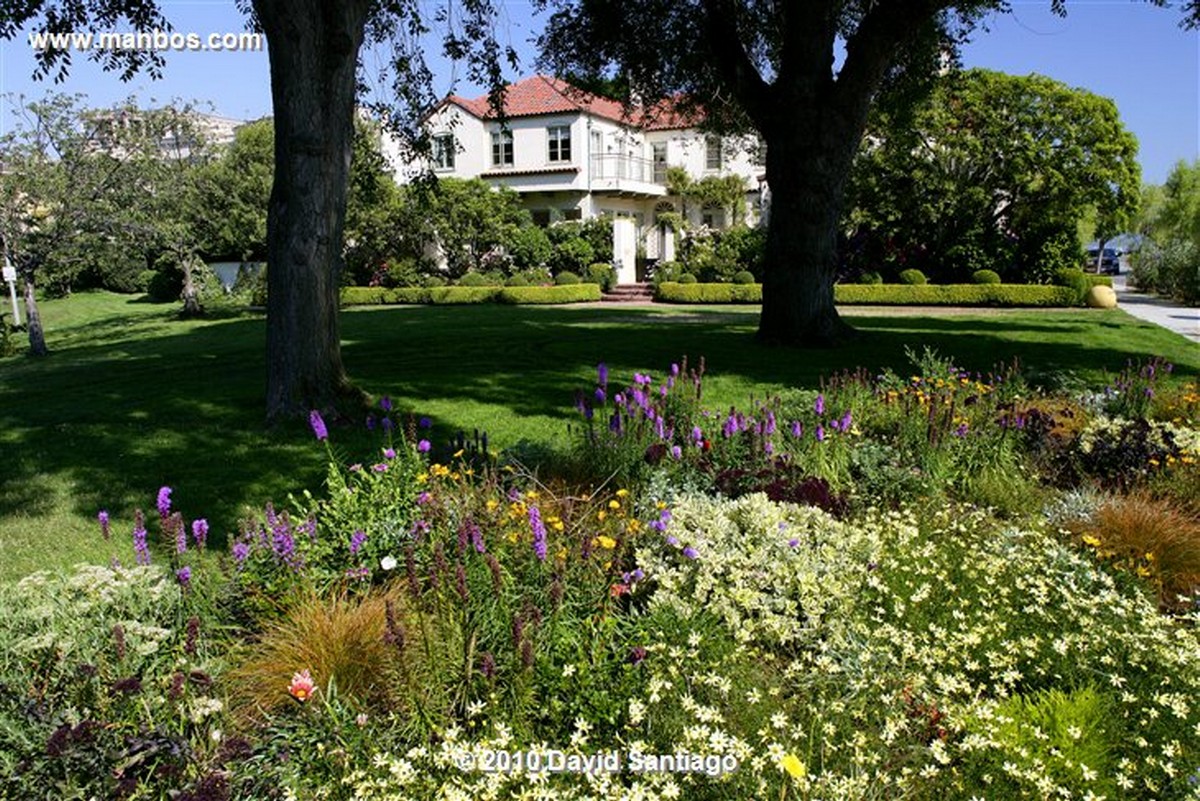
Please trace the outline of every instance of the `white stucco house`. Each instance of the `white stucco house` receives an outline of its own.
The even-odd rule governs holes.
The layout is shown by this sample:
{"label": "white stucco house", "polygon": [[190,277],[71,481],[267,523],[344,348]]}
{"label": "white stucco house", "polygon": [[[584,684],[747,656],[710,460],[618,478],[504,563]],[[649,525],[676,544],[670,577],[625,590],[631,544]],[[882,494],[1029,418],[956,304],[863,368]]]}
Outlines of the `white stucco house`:
{"label": "white stucco house", "polygon": [[[607,215],[614,217],[614,259],[619,265],[619,282],[628,283],[637,280],[634,264],[639,250],[647,261],[670,260],[674,254],[674,235],[666,225],[657,223],[658,213],[684,211],[679,199],[667,195],[666,168],[680,166],[696,181],[708,176],[736,175],[744,180],[748,222],[756,221],[761,198],[764,169],[755,139],[717,136],[698,131],[695,118],[688,119],[665,103],[651,109],[625,109],[619,102],[586,93],[554,77],[536,75],[508,86],[505,95],[505,122],[502,126],[485,96],[473,99],[450,95],[425,120],[434,141],[432,164],[399,163],[395,175],[402,184],[429,167],[439,176],[481,179],[516,191],[537,224]],[[722,229],[731,223],[730,209],[704,207],[692,202],[685,209],[691,225]]]}

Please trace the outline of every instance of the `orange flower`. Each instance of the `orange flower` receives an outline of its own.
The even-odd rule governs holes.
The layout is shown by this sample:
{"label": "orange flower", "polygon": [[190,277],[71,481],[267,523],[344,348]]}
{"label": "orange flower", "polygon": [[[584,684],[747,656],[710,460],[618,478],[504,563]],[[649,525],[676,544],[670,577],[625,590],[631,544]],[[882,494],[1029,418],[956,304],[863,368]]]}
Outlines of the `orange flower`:
{"label": "orange flower", "polygon": [[295,673],[288,687],[289,694],[298,701],[302,703],[312,697],[314,686],[314,682],[307,668],[301,672]]}

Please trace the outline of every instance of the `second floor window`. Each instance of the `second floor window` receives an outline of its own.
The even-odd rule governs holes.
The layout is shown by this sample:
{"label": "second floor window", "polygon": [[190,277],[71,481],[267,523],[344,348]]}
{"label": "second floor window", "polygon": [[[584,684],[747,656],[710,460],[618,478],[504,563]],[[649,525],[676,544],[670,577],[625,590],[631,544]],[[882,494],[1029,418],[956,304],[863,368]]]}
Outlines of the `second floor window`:
{"label": "second floor window", "polygon": [[511,131],[499,131],[491,133],[492,151],[492,165],[497,167],[510,166],[514,164],[513,136]]}
{"label": "second floor window", "polygon": [[708,136],[705,140],[705,169],[712,171],[721,170],[723,166],[722,147],[722,142],[720,137],[716,136]]}
{"label": "second floor window", "polygon": [[432,148],[434,167],[440,170],[453,170],[455,166],[456,144],[452,134],[438,134],[433,137]]}
{"label": "second floor window", "polygon": [[566,126],[552,127],[547,128],[548,144],[548,162],[569,162],[571,158],[571,141],[570,128]]}

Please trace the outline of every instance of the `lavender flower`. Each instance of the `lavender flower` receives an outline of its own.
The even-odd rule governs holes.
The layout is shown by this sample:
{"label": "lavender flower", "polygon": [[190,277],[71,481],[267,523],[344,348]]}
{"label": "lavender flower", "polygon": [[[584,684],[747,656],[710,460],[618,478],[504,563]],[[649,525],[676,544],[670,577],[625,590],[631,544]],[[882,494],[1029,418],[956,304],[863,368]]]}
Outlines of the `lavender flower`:
{"label": "lavender flower", "polygon": [[385,463],[379,463],[372,466],[373,471],[377,473],[385,473],[388,469],[388,465]]}
{"label": "lavender flower", "polygon": [[387,460],[394,459],[396,456],[396,451],[392,448],[388,448],[384,449],[383,454]]}
{"label": "lavender flower", "polygon": [[380,422],[381,427],[383,431],[390,434],[392,432],[394,425],[392,420],[387,417],[383,417]]}
{"label": "lavender flower", "polygon": [[193,521],[192,528],[193,537],[196,545],[201,548],[205,548],[207,537],[209,530],[209,525],[206,519],[201,518]]}
{"label": "lavender flower", "polygon": [[597,403],[602,404],[606,403],[606,391],[602,388],[597,388],[594,393],[594,396]]}
{"label": "lavender flower", "polygon": [[682,459],[682,450],[679,445],[675,445],[671,447],[670,452],[673,459],[678,460]]}
{"label": "lavender flower", "polygon": [[156,504],[157,504],[157,509],[161,519],[166,519],[170,512],[171,506],[171,501],[170,497],[172,493],[172,489],[168,486],[162,486],[158,492]]}
{"label": "lavender flower", "polygon": [[248,557],[250,552],[250,547],[248,543],[240,541],[233,544],[232,549],[232,553],[236,564],[240,569]]}
{"label": "lavender flower", "polygon": [[428,491],[424,491],[419,493],[416,499],[417,505],[422,506],[430,502],[433,496]]}
{"label": "lavender flower", "polygon": [[421,439],[417,445],[417,449],[419,453],[428,453],[431,449],[431,443],[425,439]]}
{"label": "lavender flower", "polygon": [[852,415],[851,411],[847,410],[841,420],[841,430],[848,433],[852,425]]}
{"label": "lavender flower", "polygon": [[699,557],[699,553],[693,546],[687,546],[682,552],[685,557],[689,559],[696,559]]}
{"label": "lavender flower", "polygon": [[105,510],[101,510],[98,514],[98,520],[100,525],[103,538],[107,541],[110,537],[110,522],[109,513]]}
{"label": "lavender flower", "polygon": [[192,574],[190,566],[185,566],[175,571],[175,573],[178,583],[186,590],[189,586]]}
{"label": "lavender flower", "polygon": [[365,423],[367,431],[374,431],[376,424],[376,420],[373,414],[369,414],[366,418]]}
{"label": "lavender flower", "polygon": [[818,394],[818,395],[814,404],[814,413],[819,416],[824,414],[825,408],[825,400],[823,394]]}
{"label": "lavender flower", "polygon": [[608,369],[606,363],[602,362],[597,365],[597,372],[598,382],[602,387],[606,387],[608,382]]}
{"label": "lavender flower", "polygon": [[419,428],[426,430],[432,428],[432,422],[430,418],[426,416],[423,416],[419,419],[418,424]]}
{"label": "lavender flower", "polygon": [[698,425],[693,427],[691,434],[692,439],[695,444],[699,444],[704,440],[702,429]]}
{"label": "lavender flower", "polygon": [[325,423],[322,418],[321,414],[316,410],[311,410],[309,417],[310,425],[315,436],[320,441],[326,441],[328,438],[328,431]]}
{"label": "lavender flower", "polygon": [[393,409],[393,404],[391,398],[385,395],[380,399],[379,403],[379,407],[385,412],[389,412]]}
{"label": "lavender flower", "polygon": [[791,435],[797,439],[803,437],[804,428],[803,424],[799,421],[794,421],[791,426]]}
{"label": "lavender flower", "polygon": [[816,431],[816,440],[819,442],[823,442],[825,439],[825,431],[822,425],[818,424]]}
{"label": "lavender flower", "polygon": [[670,367],[670,371],[671,377],[677,377],[680,373],[680,366],[676,363],[672,363]]}
{"label": "lavender flower", "polygon": [[350,541],[350,554],[356,556],[368,537],[363,530],[356,530],[352,535]]}
{"label": "lavender flower", "polygon": [[546,530],[541,518],[540,512],[537,506],[531,505],[528,511],[529,522],[533,533],[533,549],[539,561],[545,561],[547,554]]}
{"label": "lavender flower", "polygon": [[137,564],[142,565],[146,565],[150,564],[150,554],[147,542],[147,533],[144,523],[144,516],[140,509],[135,512],[135,524],[132,537],[133,539],[133,546],[135,551]]}

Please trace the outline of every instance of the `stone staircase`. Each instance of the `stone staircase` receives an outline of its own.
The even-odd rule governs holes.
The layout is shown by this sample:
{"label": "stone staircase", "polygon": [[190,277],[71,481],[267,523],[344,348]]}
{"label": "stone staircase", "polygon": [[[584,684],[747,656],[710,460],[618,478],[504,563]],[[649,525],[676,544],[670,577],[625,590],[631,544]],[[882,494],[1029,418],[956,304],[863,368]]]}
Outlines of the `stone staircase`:
{"label": "stone staircase", "polygon": [[616,286],[610,291],[604,294],[601,299],[603,302],[624,303],[652,303],[654,299],[654,289],[651,283],[636,283],[634,284],[624,284]]}

